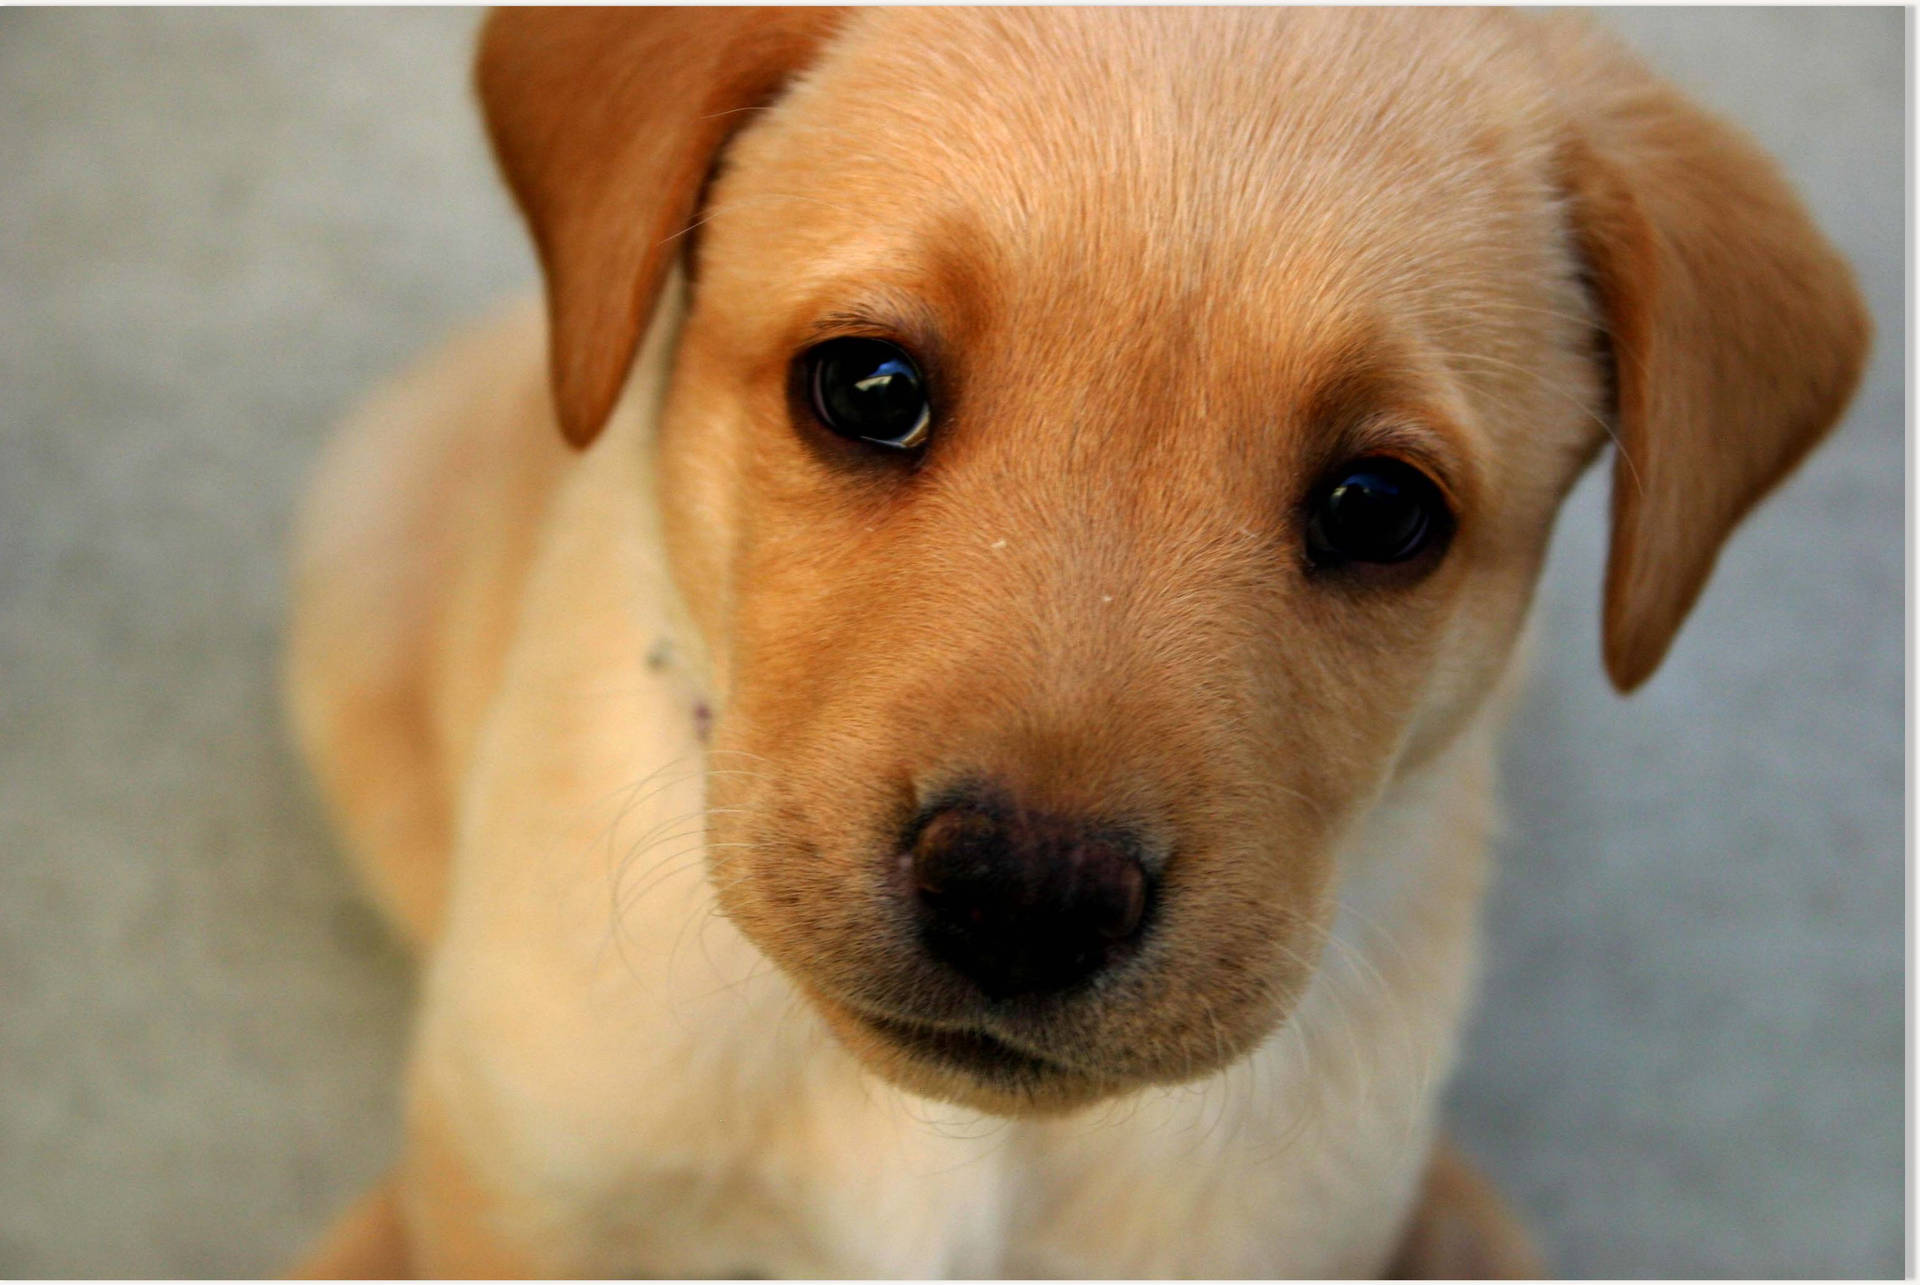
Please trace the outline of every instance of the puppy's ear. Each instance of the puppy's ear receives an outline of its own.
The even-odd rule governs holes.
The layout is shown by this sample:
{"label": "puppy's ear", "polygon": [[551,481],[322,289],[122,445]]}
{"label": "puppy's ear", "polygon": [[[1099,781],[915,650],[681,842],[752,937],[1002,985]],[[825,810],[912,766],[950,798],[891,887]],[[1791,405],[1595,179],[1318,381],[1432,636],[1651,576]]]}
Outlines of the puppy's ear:
{"label": "puppy's ear", "polygon": [[1584,25],[1555,24],[1551,47],[1571,127],[1561,155],[1574,232],[1611,345],[1617,430],[1604,610],[1604,660],[1615,687],[1629,692],[1652,674],[1703,587],[1726,537],[1750,507],[1789,472],[1836,421],[1855,388],[1869,342],[1870,324],[1847,266],[1819,233],[1774,165],[1743,135],[1693,106]]}
{"label": "puppy's ear", "polygon": [[569,442],[583,447],[599,433],[618,398],[682,233],[690,226],[710,166],[728,137],[808,59],[832,29],[834,10],[792,8],[756,10],[711,7],[632,9],[503,8],[491,15],[481,34],[475,79],[496,156],[531,230],[545,277],[550,324],[551,374],[559,421]]}

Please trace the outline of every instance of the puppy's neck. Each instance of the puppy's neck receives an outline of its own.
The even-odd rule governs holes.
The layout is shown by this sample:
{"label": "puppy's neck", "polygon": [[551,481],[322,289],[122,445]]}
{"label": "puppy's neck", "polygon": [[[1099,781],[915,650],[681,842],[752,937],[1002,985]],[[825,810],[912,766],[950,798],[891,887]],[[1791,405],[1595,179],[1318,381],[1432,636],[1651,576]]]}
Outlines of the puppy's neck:
{"label": "puppy's neck", "polygon": [[[703,736],[720,695],[712,651],[690,612],[667,562],[656,462],[658,428],[668,394],[675,354],[686,317],[687,289],[684,270],[676,266],[670,273],[621,398],[593,451],[603,456],[612,496],[630,500],[631,512],[625,515],[634,542],[632,554],[637,591],[645,598],[647,611],[645,660],[649,670],[682,685],[690,694],[696,724]],[[590,456],[582,468],[595,466]]]}

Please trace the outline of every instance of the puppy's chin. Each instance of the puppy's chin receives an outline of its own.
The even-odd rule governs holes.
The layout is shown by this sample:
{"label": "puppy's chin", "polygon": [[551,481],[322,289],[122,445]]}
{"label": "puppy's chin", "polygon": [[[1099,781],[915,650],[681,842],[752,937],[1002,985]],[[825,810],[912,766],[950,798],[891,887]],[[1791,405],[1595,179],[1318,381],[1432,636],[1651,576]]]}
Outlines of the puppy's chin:
{"label": "puppy's chin", "polygon": [[1124,1080],[1103,1078],[973,1031],[940,1028],[861,1013],[815,992],[809,996],[836,1036],[864,1067],[913,1094],[1000,1116],[1028,1117],[1066,1114],[1145,1086]]}

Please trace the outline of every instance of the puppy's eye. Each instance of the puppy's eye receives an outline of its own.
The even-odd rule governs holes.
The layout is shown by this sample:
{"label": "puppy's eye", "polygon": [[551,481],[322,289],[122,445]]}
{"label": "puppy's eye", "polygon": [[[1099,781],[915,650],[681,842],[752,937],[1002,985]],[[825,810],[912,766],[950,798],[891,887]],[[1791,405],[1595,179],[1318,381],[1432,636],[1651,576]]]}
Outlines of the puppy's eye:
{"label": "puppy's eye", "polygon": [[1357,563],[1388,564],[1408,561],[1450,533],[1452,516],[1438,486],[1421,470],[1396,458],[1378,457],[1355,460],[1335,470],[1309,499],[1306,531],[1307,551],[1315,564],[1326,567]]}
{"label": "puppy's eye", "polygon": [[821,343],[802,354],[802,373],[813,411],[823,425],[841,436],[897,450],[910,450],[921,445],[928,435],[932,417],[924,379],[914,360],[903,348],[884,340],[846,336]]}

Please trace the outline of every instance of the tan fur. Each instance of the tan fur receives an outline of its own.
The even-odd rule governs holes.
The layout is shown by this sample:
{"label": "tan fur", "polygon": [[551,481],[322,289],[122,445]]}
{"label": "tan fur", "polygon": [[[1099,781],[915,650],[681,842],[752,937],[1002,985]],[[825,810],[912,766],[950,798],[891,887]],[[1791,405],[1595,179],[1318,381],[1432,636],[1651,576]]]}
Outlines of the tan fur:
{"label": "tan fur", "polygon": [[1452,1144],[1444,1143],[1436,1149],[1423,1183],[1421,1198],[1388,1274],[1397,1279],[1507,1279],[1540,1277],[1544,1270],[1536,1250],[1493,1188]]}
{"label": "tan fur", "polygon": [[[1531,1264],[1505,1212],[1454,1157],[1435,1161],[1435,1106],[1470,990],[1498,726],[1556,505],[1613,426],[1624,448],[1607,603],[1607,664],[1624,688],[1656,665],[1734,522],[1824,432],[1852,389],[1866,334],[1849,278],[1762,158],[1575,25],[1457,11],[703,11],[503,14],[483,37],[479,82],[496,146],[547,267],[551,336],[523,309],[462,340],[360,416],[325,467],[306,520],[289,679],[297,725],[372,890],[425,959],[405,1158],[358,1257],[425,1274],[1268,1276]],[[1041,1060],[992,1080],[936,1063],[883,1024],[985,1021],[917,949],[887,876],[903,819],[946,781],[991,775],[1046,810],[1130,818],[1170,849],[1154,931],[1112,985],[994,1018],[993,1034]],[[1446,554],[1427,568],[1336,588],[1302,570],[1300,497],[1333,464],[1388,451],[1436,476],[1460,518]],[[892,334],[928,357],[944,395],[923,466],[864,456],[794,414],[786,372],[797,350],[847,330]]]}

